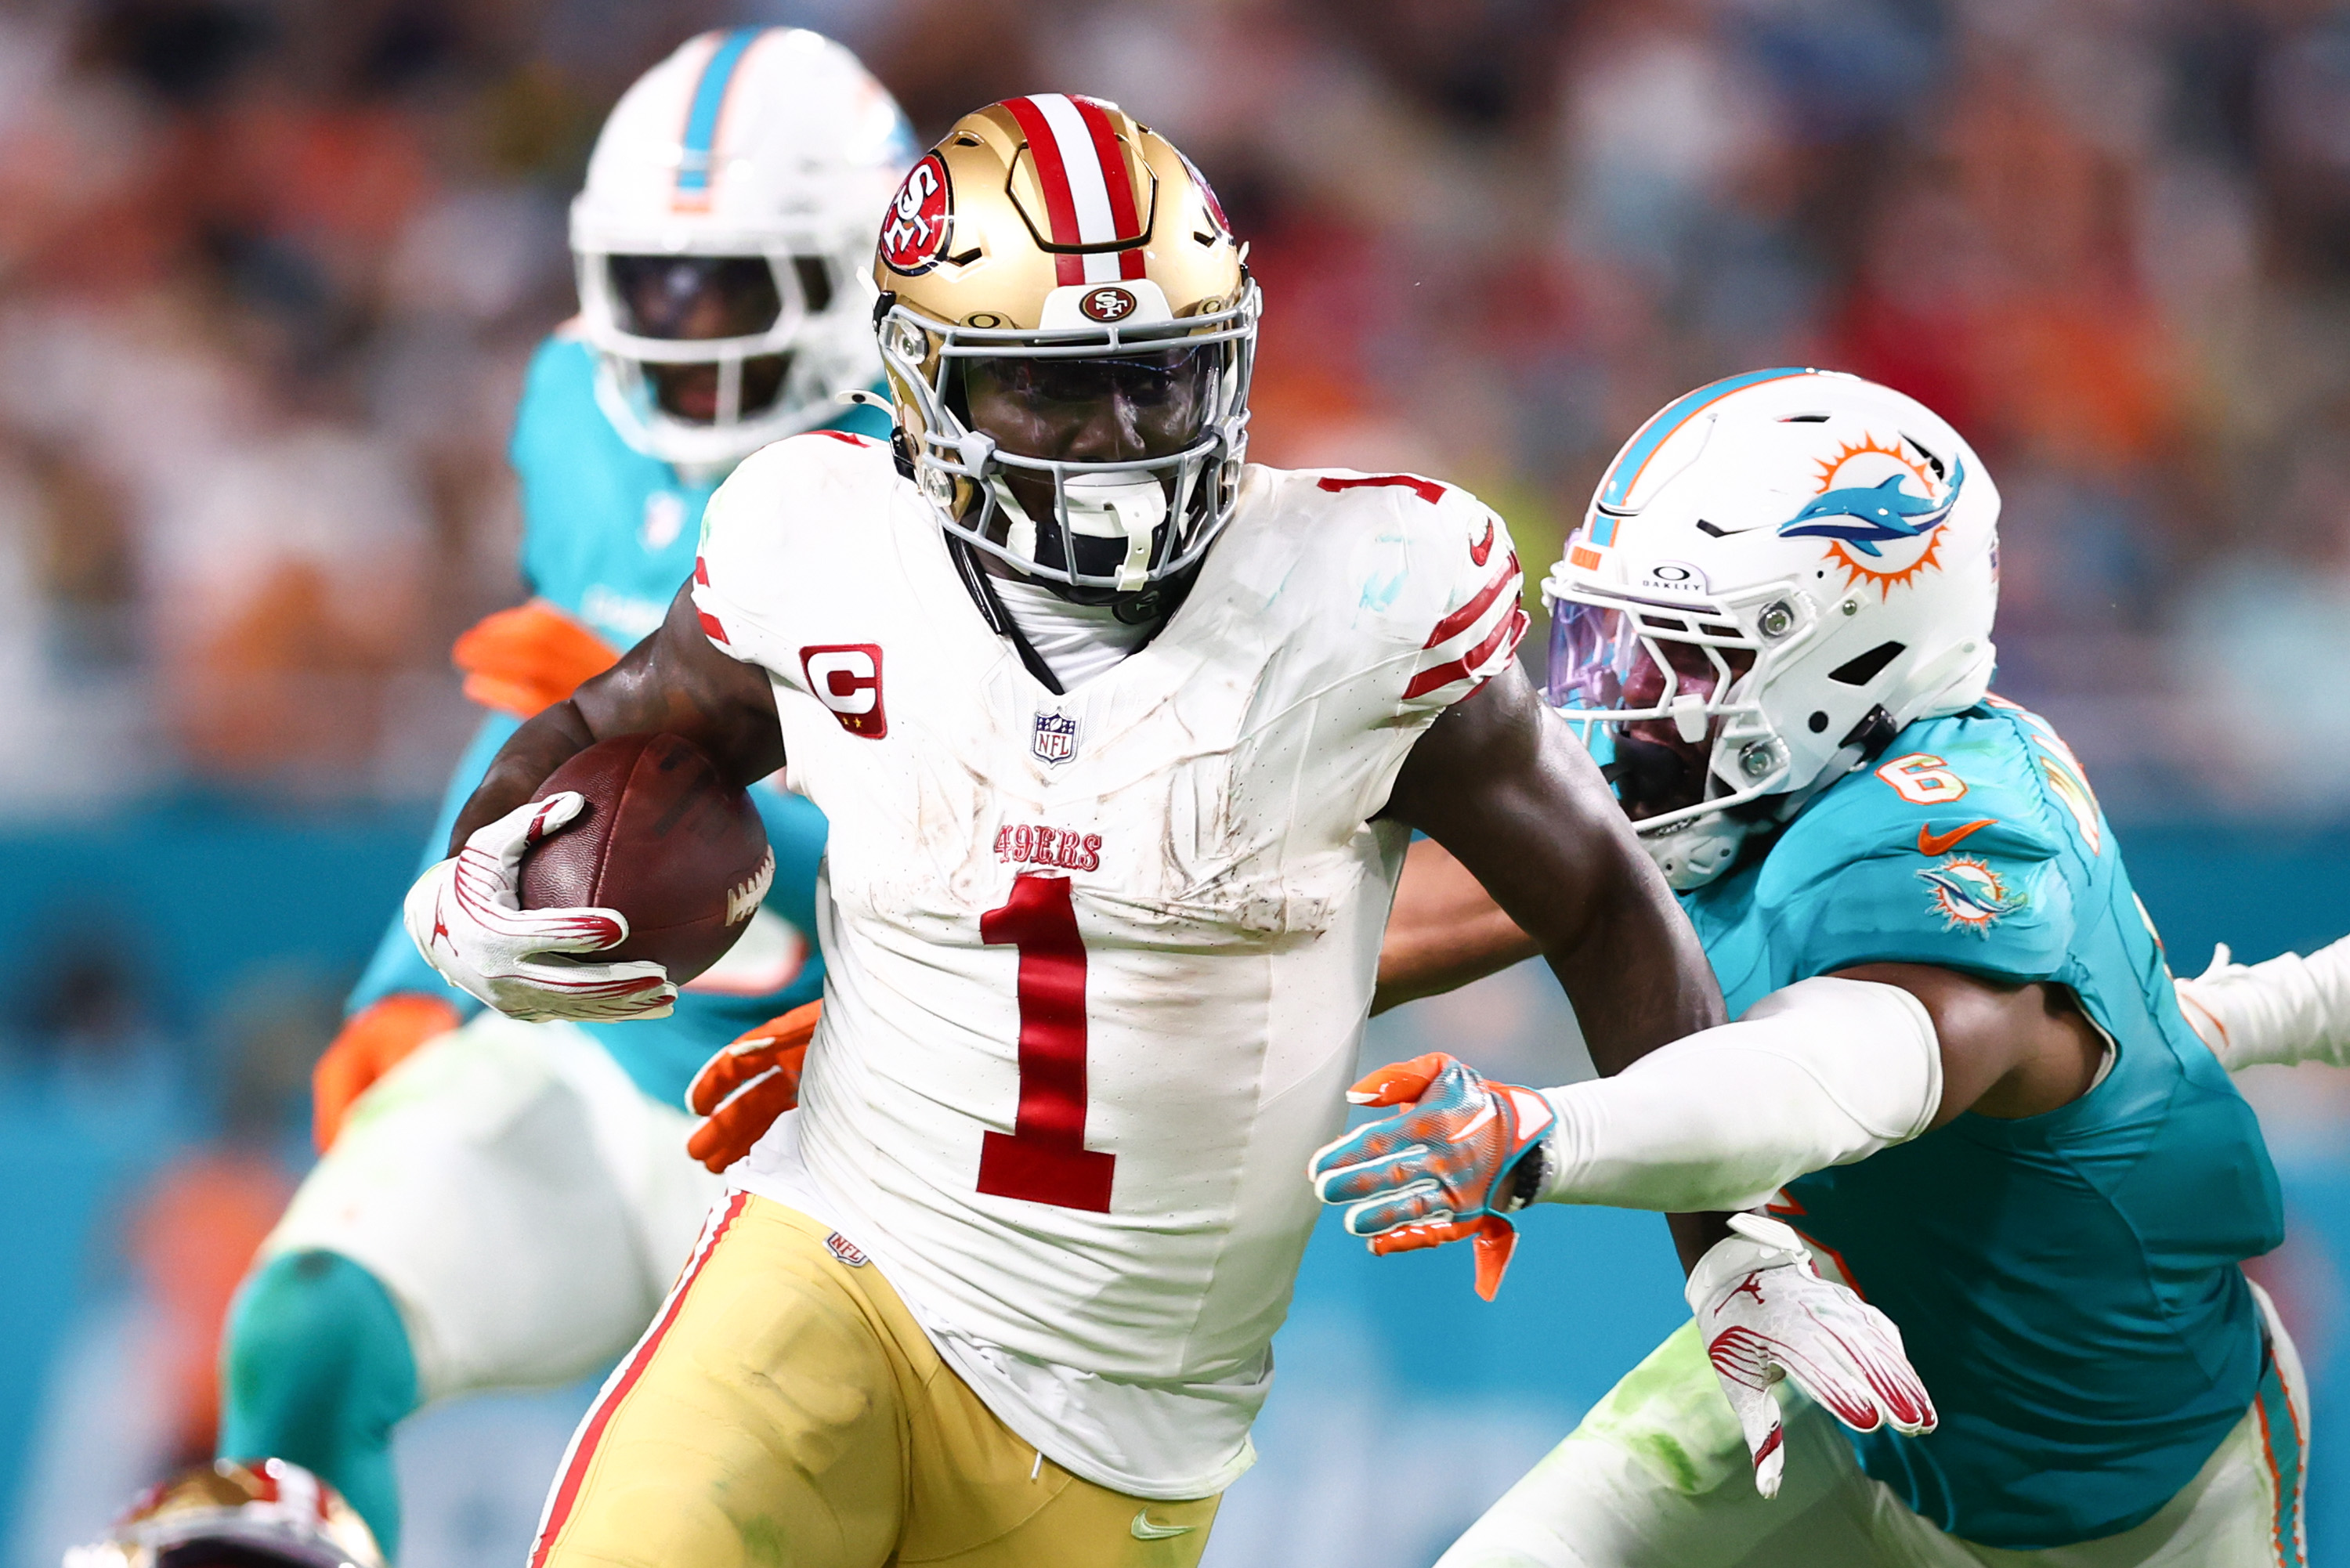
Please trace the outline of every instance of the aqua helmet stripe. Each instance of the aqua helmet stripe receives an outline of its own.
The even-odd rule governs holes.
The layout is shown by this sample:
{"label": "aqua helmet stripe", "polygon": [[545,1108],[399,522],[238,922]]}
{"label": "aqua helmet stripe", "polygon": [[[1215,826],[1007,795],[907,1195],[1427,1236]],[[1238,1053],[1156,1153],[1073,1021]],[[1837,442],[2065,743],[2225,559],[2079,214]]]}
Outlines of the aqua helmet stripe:
{"label": "aqua helmet stripe", "polygon": [[1814,373],[1807,368],[1779,368],[1749,372],[1718,380],[1684,395],[1655,414],[1620,453],[1602,481],[1589,524],[1589,542],[1596,545],[1613,545],[1619,518],[1609,508],[1620,508],[1652,456],[1688,420],[1728,394],[1764,382]]}
{"label": "aqua helmet stripe", "polygon": [[725,98],[743,56],[765,29],[748,27],[729,30],[723,35],[703,67],[688,112],[676,184],[678,195],[706,197],[711,182],[713,142]]}

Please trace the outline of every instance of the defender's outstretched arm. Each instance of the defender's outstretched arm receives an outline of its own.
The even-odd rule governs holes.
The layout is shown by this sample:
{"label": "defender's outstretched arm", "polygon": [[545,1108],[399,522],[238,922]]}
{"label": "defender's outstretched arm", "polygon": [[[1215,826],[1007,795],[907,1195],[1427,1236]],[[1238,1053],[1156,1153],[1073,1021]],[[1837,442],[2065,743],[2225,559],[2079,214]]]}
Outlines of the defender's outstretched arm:
{"label": "defender's outstretched arm", "polygon": [[[1721,991],[1695,934],[1586,751],[1544,707],[1515,665],[1436,720],[1404,762],[1386,810],[1441,846],[1439,855],[1410,860],[1390,926],[1424,935],[1416,950],[1422,961],[1398,994],[1388,995],[1388,954],[1381,955],[1381,1005],[1449,989],[1539,951],[1569,996],[1596,1065],[1607,1075],[1672,1041],[1723,1022]],[[1673,1215],[1670,1223],[1685,1268],[1728,1233],[1723,1215]],[[1485,1253],[1480,1289],[1496,1288],[1508,1254],[1506,1222],[1492,1218],[1480,1232]],[[1416,907],[1424,869],[1449,866],[1455,873],[1451,903],[1426,913]]]}

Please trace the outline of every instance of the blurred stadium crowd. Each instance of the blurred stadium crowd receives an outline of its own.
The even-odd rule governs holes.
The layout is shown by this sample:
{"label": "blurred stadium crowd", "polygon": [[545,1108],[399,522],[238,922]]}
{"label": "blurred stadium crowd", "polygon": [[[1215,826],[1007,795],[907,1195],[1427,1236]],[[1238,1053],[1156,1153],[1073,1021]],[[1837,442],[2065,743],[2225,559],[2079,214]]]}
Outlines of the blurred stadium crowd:
{"label": "blurred stadium crowd", "polygon": [[[1645,415],[1690,385],[1774,362],[1848,368],[1918,395],[1970,435],[2005,493],[2001,688],[2064,728],[2116,817],[2340,822],[2350,804],[2350,8],[2305,0],[0,0],[0,824],[70,822],[119,801],[199,798],[351,808],[435,794],[473,721],[446,659],[455,633],[522,594],[505,439],[528,352],[574,306],[563,221],[598,126],[622,88],[692,31],[745,22],[814,26],[858,49],[929,138],[976,104],[1046,87],[1113,98],[1180,142],[1217,186],[1266,291],[1252,454],[1267,462],[1417,469],[1464,483],[1503,511],[1537,579],[1607,459]],[[103,925],[59,944],[0,1082],[0,1138],[130,1176],[87,1205],[125,1204],[136,1312],[72,1378],[83,1402],[142,1378],[160,1425],[114,1473],[23,1482],[70,1526],[163,1458],[208,1451],[213,1339],[229,1293],[302,1159],[303,1073],[332,1029],[336,974],[290,972],[243,981],[195,1050]],[[221,1104],[212,1141],[182,1146],[192,1096]],[[76,1289],[73,1251],[11,1292]],[[351,911],[359,952],[390,906]],[[0,1490],[26,1459],[0,1432]],[[121,1448],[95,1427],[78,1455]],[[206,1053],[229,1069],[192,1088]]]}
{"label": "blurred stadium crowd", "polygon": [[16,721],[0,731],[0,806],[62,806],[190,783],[328,797],[420,795],[434,787],[464,722],[444,659],[452,632],[517,593],[504,440],[528,348],[571,307],[562,217],[598,122],[623,85],[691,31],[726,21],[791,19],[834,32],[862,52],[929,135],[972,103],[1049,83],[1118,99],[1194,150],[1253,246],[1268,300],[1254,449],[1267,462],[1418,467],[1465,482],[1502,504],[1533,563],[1546,562],[1602,462],[1646,412],[1685,386],[1767,362],[1833,364],[1887,380],[1944,410],[1991,456],[2008,497],[2002,685],[2063,723],[2119,812],[2350,802],[2350,700],[2319,677],[2350,652],[2350,16],[2312,0],[920,0],[735,5],[718,0],[18,0],[0,10],[0,681]]}

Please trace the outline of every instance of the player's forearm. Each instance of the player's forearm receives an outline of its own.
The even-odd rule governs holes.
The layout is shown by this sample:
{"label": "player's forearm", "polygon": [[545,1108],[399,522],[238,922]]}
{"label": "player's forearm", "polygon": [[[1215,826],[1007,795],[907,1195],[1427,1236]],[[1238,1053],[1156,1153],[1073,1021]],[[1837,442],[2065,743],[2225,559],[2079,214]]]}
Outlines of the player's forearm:
{"label": "player's forearm", "polygon": [[454,856],[473,832],[532,798],[542,783],[567,761],[598,739],[573,701],[565,701],[546,709],[519,727],[492,760],[482,780],[457,815],[444,853]]}
{"label": "player's forearm", "polygon": [[1741,1022],[1709,1030],[1655,1051],[1614,1077],[1544,1091],[1560,1117],[1541,1152],[1545,1163],[1536,1199],[1687,1212],[1743,1209],[1760,1204],[1788,1180],[1825,1167],[1852,1162],[1926,1131],[1939,1106],[1942,1088],[1939,1045],[1925,1006],[1898,987],[1862,981],[1815,978],[1765,997]]}
{"label": "player's forearm", "polygon": [[1572,732],[1542,707],[1522,674],[1512,669],[1439,719],[1415,748],[1397,779],[1390,809],[1441,844],[1546,958],[1574,1005],[1593,1058],[1603,1073],[1613,1073],[1657,1047],[1723,1021],[1721,992],[1694,931],[1661,877],[1641,849],[1611,790]]}
{"label": "player's forearm", "polygon": [[2350,1066],[2350,939],[2344,939],[2304,958],[2288,953],[2252,966],[2232,963],[2222,947],[2201,976],[2175,982],[2185,1017],[2230,1072],[2255,1064],[2288,1064],[2311,1061]]}
{"label": "player's forearm", "polygon": [[1376,1014],[1399,1003],[1458,988],[1536,954],[1540,946],[1518,926],[1453,856],[1432,839],[1420,839],[1410,846],[1385,933],[1372,1011]]}
{"label": "player's forearm", "polygon": [[1726,1015],[1718,983],[1694,931],[1649,861],[1629,842],[1605,875],[1590,877],[1591,895],[1570,926],[1540,935],[1546,959],[1572,1002],[1594,1064],[1604,1076],[1619,1073],[1656,1050],[1724,1023]]}

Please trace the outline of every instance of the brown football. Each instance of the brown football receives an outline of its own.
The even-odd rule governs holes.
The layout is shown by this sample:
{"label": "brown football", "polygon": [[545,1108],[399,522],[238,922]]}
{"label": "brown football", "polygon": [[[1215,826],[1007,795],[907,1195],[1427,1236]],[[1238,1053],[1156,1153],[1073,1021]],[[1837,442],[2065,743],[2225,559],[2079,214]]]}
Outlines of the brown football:
{"label": "brown football", "polygon": [[639,734],[597,743],[571,758],[543,783],[535,799],[570,790],[584,795],[587,806],[571,823],[524,855],[519,872],[519,898],[524,908],[594,907],[616,909],[629,920],[629,938],[617,948],[580,956],[585,962],[645,959],[662,963],[671,982],[681,985],[715,963],[743,931],[772,881],[775,864],[759,815],[746,791],[725,781],[704,753],[686,741],[667,734]]}

